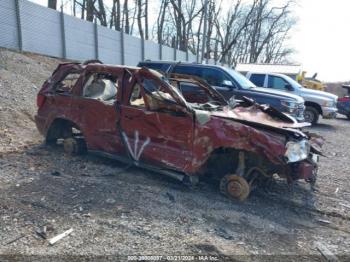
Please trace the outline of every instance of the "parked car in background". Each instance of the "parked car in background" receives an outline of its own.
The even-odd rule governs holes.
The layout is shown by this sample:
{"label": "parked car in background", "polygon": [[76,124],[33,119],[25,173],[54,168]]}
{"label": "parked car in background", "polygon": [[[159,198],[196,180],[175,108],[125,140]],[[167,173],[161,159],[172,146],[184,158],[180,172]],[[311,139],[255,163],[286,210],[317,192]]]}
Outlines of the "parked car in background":
{"label": "parked car in background", "polygon": [[247,72],[246,77],[256,85],[262,87],[269,89],[279,90],[300,96],[304,98],[306,107],[304,113],[305,121],[314,124],[318,122],[320,115],[327,119],[335,118],[338,110],[336,106],[337,102],[337,96],[330,93],[316,90],[312,90],[304,87],[294,80],[288,76],[282,74],[272,73],[263,73]]}
{"label": "parked car in background", "polygon": [[350,85],[343,85],[342,87],[347,90],[347,95],[343,96],[345,97],[338,98],[337,104],[338,112],[339,113],[344,115],[347,116],[348,119],[350,119]]}
{"label": "parked car in background", "polygon": [[245,96],[255,100],[258,104],[267,104],[282,112],[294,117],[300,122],[304,121],[304,100],[299,96],[276,90],[270,90],[256,87],[252,82],[247,80],[244,76],[232,69],[216,65],[209,65],[190,63],[159,61],[145,61],[138,64],[139,67],[146,67],[163,72],[191,75],[199,77],[203,79],[225,97],[227,100],[234,96],[237,99],[241,99]]}
{"label": "parked car in background", "polygon": [[[293,118],[267,107],[259,105],[248,99],[234,105],[228,105],[226,100],[213,88],[201,80],[197,81],[187,76],[175,76],[168,78],[153,70],[142,68],[106,65],[97,63],[87,64],[68,63],[59,65],[52,75],[44,84],[37,96],[38,111],[35,119],[37,127],[48,143],[54,143],[62,139],[65,152],[69,154],[76,154],[87,151],[132,164],[182,180],[197,183],[200,176],[209,176],[219,181],[221,192],[230,197],[240,200],[247,198],[252,188],[276,174],[284,178],[289,182],[300,179],[312,183],[316,181],[318,159],[323,141],[319,136],[299,131],[308,123],[297,123]],[[182,95],[190,86],[197,89],[202,96],[197,99],[191,96],[189,101]]]}

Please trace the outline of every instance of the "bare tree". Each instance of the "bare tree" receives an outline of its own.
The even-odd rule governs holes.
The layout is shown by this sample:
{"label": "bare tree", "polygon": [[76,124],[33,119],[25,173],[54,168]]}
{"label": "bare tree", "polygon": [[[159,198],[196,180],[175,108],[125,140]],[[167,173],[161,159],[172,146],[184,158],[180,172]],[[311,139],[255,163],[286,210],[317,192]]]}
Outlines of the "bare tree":
{"label": "bare tree", "polygon": [[168,0],[162,0],[158,15],[157,22],[157,40],[159,44],[163,44],[163,39],[164,27],[166,11],[168,6],[169,2]]}
{"label": "bare tree", "polygon": [[[72,14],[91,22],[95,20],[100,24],[116,30],[123,30],[126,34],[137,35],[144,39],[156,39],[158,43],[171,46],[184,51],[188,50],[193,53],[200,54],[202,58],[215,60],[233,66],[240,62],[249,62],[253,63],[260,62],[270,63],[279,62],[286,62],[293,50],[286,45],[295,22],[292,11],[294,0],[282,0],[277,2],[273,0],[231,0],[229,10],[225,9],[220,0],[158,0],[158,17],[153,26],[149,25],[150,12],[154,11],[155,2],[147,0],[71,0]],[[48,4],[54,5],[58,0],[48,0]],[[138,29],[134,31],[134,25]],[[209,12],[204,12],[205,8]]]}
{"label": "bare tree", "polygon": [[94,11],[95,7],[94,9],[95,0],[86,0],[86,20],[92,22],[93,22],[94,16]]}
{"label": "bare tree", "polygon": [[123,28],[125,33],[129,34],[130,32],[129,14],[128,4],[128,0],[124,0],[123,9]]}
{"label": "bare tree", "polygon": [[57,9],[57,0],[48,0],[48,7],[55,10]]}
{"label": "bare tree", "polygon": [[137,8],[137,18],[138,28],[141,39],[144,39],[144,32],[142,24],[142,0],[136,0]]}

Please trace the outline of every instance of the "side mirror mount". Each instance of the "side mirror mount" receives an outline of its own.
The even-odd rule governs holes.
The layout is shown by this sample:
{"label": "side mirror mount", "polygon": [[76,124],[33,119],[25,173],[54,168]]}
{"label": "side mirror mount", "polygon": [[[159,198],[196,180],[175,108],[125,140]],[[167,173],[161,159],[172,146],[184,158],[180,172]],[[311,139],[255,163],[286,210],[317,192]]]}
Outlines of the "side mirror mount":
{"label": "side mirror mount", "polygon": [[285,83],[285,88],[289,91],[293,91],[294,89],[291,84],[287,83],[286,85]]}
{"label": "side mirror mount", "polygon": [[226,87],[232,87],[233,85],[232,81],[228,80],[223,80],[222,85]]}

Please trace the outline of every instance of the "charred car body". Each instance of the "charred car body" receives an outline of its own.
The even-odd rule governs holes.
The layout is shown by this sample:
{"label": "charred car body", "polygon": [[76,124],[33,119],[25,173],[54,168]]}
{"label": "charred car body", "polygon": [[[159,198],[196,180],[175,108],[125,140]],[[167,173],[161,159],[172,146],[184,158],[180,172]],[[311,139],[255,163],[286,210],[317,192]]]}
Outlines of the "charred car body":
{"label": "charred car body", "polygon": [[[248,99],[238,103],[232,100],[228,103],[217,91],[200,79],[194,79],[188,76],[174,75],[167,78],[155,71],[145,68],[105,65],[96,63],[88,64],[69,63],[59,65],[52,75],[44,84],[37,97],[38,111],[36,118],[37,127],[48,143],[55,143],[59,139],[63,139],[64,151],[74,154],[86,151],[92,152],[137,165],[166,175],[196,183],[201,176],[210,176],[219,180],[221,191],[228,196],[241,200],[245,199],[256,182],[269,178],[275,173],[291,182],[298,179],[304,179],[309,182],[315,182],[318,156],[323,140],[315,135],[302,133],[299,129],[307,124],[297,123],[295,119],[268,106],[259,105]],[[187,95],[186,91],[188,86],[199,88],[198,96]]]}

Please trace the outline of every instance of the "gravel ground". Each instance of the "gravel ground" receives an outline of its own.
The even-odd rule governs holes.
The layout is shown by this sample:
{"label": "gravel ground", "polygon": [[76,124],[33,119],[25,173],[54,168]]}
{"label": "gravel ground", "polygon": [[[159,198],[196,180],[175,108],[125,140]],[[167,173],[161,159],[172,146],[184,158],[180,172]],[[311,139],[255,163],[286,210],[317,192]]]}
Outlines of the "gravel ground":
{"label": "gravel ground", "polygon": [[[0,258],[15,259],[10,255],[36,255],[35,259],[56,258],[71,260],[74,255],[94,260],[99,256],[112,257],[118,254],[125,261],[127,255],[210,255],[219,260],[225,257],[229,260],[255,261],[264,259],[322,261],[318,247],[326,248],[341,260],[350,260],[350,204],[349,155],[350,141],[348,137],[350,122],[341,117],[334,120],[323,120],[310,130],[324,136],[326,140],[324,151],[328,157],[321,157],[317,187],[315,192],[311,191],[308,185],[301,181],[289,188],[284,181],[279,180],[268,190],[259,189],[244,203],[233,202],[221,195],[213,184],[203,182],[196,188],[189,188],[178,182],[160,175],[90,155],[71,157],[64,154],[62,148],[44,146],[32,120],[35,109],[33,102],[39,86],[58,63],[56,59],[27,54],[19,54],[6,50],[0,49],[0,170]],[[51,246],[48,239],[72,227],[73,233]]]}

